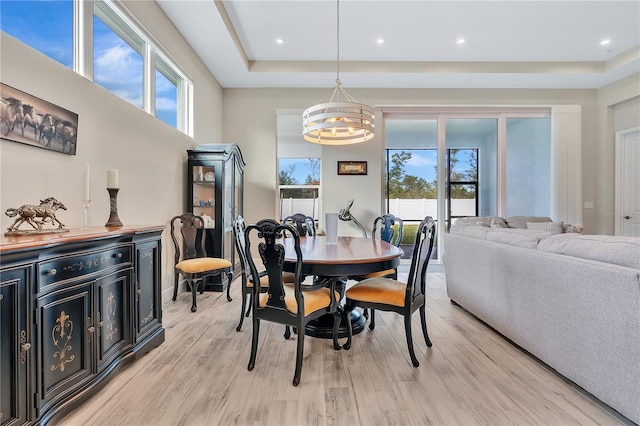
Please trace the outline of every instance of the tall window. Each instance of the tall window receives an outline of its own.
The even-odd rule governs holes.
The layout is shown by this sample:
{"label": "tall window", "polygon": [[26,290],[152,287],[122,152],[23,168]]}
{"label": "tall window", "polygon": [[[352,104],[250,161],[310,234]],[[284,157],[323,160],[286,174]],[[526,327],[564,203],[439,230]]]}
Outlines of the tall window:
{"label": "tall window", "polygon": [[68,0],[24,0],[20,1],[1,1],[0,26],[2,30],[69,68],[73,68],[73,0]]}

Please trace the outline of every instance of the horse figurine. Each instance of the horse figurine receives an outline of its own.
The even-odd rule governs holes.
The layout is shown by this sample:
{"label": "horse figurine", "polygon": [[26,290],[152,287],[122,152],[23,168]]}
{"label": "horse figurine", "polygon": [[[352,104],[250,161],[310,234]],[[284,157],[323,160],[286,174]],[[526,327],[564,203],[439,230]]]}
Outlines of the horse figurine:
{"label": "horse figurine", "polygon": [[[69,230],[63,229],[64,225],[56,216],[55,213],[58,209],[68,210],[62,203],[53,197],[50,197],[40,201],[40,205],[24,205],[18,208],[10,208],[6,210],[5,214],[10,217],[18,216],[8,229],[7,235],[25,233],[64,232]],[[34,228],[34,231],[22,231],[18,229],[23,223],[27,223]],[[49,220],[52,225],[58,224],[58,228],[51,230],[43,230],[43,226]]]}

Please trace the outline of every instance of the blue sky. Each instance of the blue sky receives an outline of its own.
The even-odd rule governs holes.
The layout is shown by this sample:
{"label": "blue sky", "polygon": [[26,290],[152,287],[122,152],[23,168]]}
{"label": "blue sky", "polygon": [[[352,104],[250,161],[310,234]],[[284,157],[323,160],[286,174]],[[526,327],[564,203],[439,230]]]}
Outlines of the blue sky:
{"label": "blue sky", "polygon": [[[73,5],[71,0],[21,0],[2,0],[0,5],[1,11],[0,26],[2,30],[71,69],[73,60],[72,53],[72,21]],[[94,17],[94,81],[107,89],[137,106],[142,108],[142,73],[143,61],[141,56],[98,19]],[[156,116],[170,125],[176,128],[176,87],[157,72],[156,81]]]}

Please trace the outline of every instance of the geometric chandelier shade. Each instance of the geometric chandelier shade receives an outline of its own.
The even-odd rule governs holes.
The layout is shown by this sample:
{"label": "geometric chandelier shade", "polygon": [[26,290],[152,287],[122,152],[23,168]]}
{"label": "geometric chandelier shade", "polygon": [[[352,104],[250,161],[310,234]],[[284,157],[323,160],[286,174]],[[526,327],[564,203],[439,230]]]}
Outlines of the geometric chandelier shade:
{"label": "geometric chandelier shade", "polygon": [[334,145],[344,145],[360,143],[374,138],[374,111],[370,106],[359,103],[343,89],[339,77],[340,27],[339,0],[337,0],[337,69],[335,86],[327,102],[321,102],[306,109],[303,113],[303,136],[306,141],[319,144]]}

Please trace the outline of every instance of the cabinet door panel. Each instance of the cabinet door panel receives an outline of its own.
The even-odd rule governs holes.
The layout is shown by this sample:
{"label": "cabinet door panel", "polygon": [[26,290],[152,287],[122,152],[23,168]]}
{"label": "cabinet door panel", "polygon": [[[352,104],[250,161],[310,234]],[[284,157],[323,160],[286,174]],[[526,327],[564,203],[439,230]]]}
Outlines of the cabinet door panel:
{"label": "cabinet door panel", "polygon": [[39,386],[42,408],[54,398],[60,398],[90,378],[93,371],[91,347],[95,334],[95,321],[92,317],[93,281],[84,284],[54,292],[38,300],[38,307],[40,319],[39,328],[40,357]]}
{"label": "cabinet door panel", "polygon": [[0,272],[0,425],[18,425],[26,423],[30,416],[30,403],[31,388],[28,374],[31,364],[31,332],[28,319],[29,306],[27,295],[30,291],[29,285],[32,267],[25,267],[13,269],[6,269]]}
{"label": "cabinet door panel", "polygon": [[99,279],[97,283],[98,299],[97,325],[96,330],[98,334],[98,370],[100,371],[119,355],[131,348],[133,344],[131,318],[129,314],[131,303],[132,269],[127,269]]}
{"label": "cabinet door panel", "polygon": [[136,299],[136,342],[140,342],[159,327],[161,323],[161,297],[159,293],[161,286],[157,285],[160,278],[160,249],[159,242],[153,240],[153,242],[137,244],[136,258],[136,276],[137,280]]}

